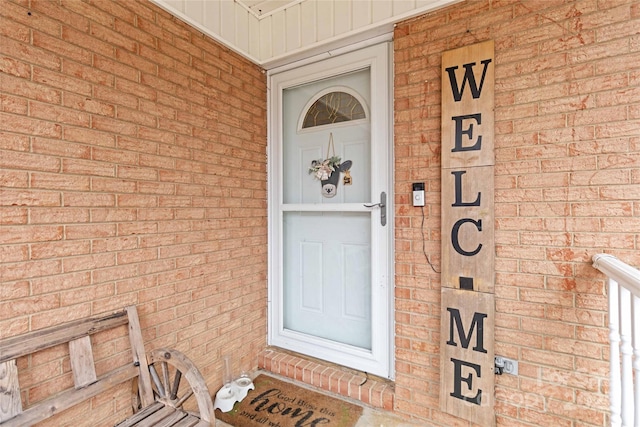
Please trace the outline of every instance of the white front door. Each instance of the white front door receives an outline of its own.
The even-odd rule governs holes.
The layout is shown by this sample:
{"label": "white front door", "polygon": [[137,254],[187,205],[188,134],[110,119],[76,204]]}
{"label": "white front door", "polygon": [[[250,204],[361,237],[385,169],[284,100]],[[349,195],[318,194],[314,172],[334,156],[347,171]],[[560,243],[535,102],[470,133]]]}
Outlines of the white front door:
{"label": "white front door", "polygon": [[392,235],[390,180],[391,148],[388,44],[382,44],[348,54],[275,74],[270,76],[270,147],[269,151],[270,231],[270,344],[385,377],[391,377],[392,336],[391,329],[392,298],[390,250]]}

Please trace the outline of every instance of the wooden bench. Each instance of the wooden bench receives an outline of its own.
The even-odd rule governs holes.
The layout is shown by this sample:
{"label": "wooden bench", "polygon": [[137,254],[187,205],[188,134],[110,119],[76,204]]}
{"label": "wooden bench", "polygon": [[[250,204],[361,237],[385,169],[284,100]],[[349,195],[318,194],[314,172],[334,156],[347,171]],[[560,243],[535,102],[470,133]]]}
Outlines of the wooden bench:
{"label": "wooden bench", "polygon": [[[204,379],[194,364],[183,354],[175,350],[161,348],[153,351],[146,357],[136,307],[130,306],[119,312],[101,317],[83,319],[9,338],[0,341],[0,426],[5,427],[30,426],[100,394],[119,384],[132,380],[137,381],[134,403],[134,414],[117,427],[150,426],[201,427],[213,425],[215,419],[212,401]],[[54,395],[23,410],[16,359],[68,342],[69,358],[74,386]],[[132,361],[97,377],[91,335],[127,324]]]}

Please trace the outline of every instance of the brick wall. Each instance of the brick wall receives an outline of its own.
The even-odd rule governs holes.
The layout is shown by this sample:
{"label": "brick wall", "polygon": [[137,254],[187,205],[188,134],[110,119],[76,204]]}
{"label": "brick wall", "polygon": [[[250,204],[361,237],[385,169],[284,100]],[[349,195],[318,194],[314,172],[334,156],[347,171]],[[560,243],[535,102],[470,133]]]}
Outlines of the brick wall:
{"label": "brick wall", "polygon": [[[609,251],[631,265],[640,265],[640,26],[640,3],[636,1],[468,1],[401,24],[395,29],[395,138],[397,350],[396,410],[406,416],[421,417],[428,425],[449,426],[468,425],[438,411],[440,299],[439,276],[429,265],[440,271],[440,63],[442,51],[490,39],[495,40],[495,110],[496,322],[496,353],[519,360],[519,377],[504,375],[497,378],[496,422],[502,426],[608,426],[608,344],[606,290],[601,276],[589,265],[592,254]],[[424,227],[421,210],[410,206],[411,182],[427,182]]]}
{"label": "brick wall", "polygon": [[[257,352],[266,345],[266,79],[260,69],[146,1],[52,1],[0,0],[0,338],[81,317],[115,310],[132,303],[138,306],[147,350],[165,345],[184,351],[203,371],[213,392],[221,382],[221,355],[232,354],[235,370],[256,368]],[[117,401],[107,398],[94,400],[96,417],[128,409],[128,398]],[[33,369],[21,380],[26,388],[42,380],[45,361],[38,359],[19,362]],[[35,400],[44,387],[41,383],[24,402]],[[64,362],[59,369],[64,381],[70,380]],[[70,412],[70,417],[87,411],[85,407]]]}

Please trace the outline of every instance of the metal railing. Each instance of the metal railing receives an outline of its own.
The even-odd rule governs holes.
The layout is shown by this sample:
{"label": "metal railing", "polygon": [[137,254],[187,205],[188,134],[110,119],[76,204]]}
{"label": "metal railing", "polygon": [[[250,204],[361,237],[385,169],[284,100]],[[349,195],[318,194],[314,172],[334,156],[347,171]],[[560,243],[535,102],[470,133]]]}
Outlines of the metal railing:
{"label": "metal railing", "polygon": [[610,373],[610,414],[612,427],[630,427],[640,425],[640,271],[611,255],[605,254],[598,254],[593,257],[593,266],[608,276],[609,300]]}

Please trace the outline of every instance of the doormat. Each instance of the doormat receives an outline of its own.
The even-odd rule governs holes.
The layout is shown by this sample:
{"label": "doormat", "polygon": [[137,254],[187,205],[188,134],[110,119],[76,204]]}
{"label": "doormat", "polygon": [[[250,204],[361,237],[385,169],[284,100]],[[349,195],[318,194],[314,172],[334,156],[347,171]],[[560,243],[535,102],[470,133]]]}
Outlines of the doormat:
{"label": "doormat", "polygon": [[225,413],[216,408],[216,418],[236,427],[353,427],[362,414],[362,407],[351,403],[316,392],[261,374],[254,381],[255,389],[250,391],[242,401],[237,403],[231,411]]}

